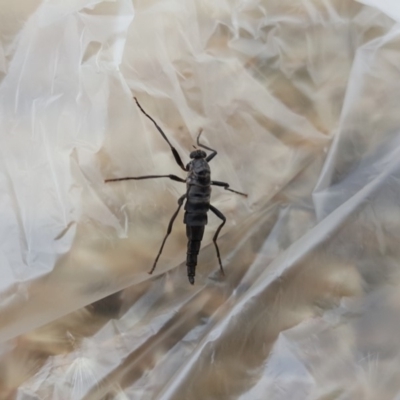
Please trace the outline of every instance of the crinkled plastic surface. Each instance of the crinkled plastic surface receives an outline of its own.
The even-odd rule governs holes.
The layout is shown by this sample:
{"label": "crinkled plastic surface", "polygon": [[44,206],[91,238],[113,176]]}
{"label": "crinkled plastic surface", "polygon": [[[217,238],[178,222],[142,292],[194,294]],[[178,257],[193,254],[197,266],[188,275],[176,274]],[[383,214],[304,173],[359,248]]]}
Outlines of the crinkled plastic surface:
{"label": "crinkled plastic surface", "polygon": [[[398,338],[400,326],[400,214],[398,208],[400,197],[400,9],[396,0],[232,0],[69,0],[2,0],[0,7],[0,188],[1,192],[0,367],[0,399],[50,399],[228,399],[253,400],[400,399],[400,348]],[[213,179],[229,182],[233,188],[250,194],[246,199],[214,186],[211,203],[228,217],[219,240],[226,276],[221,276],[212,239],[220,221],[211,213],[199,257],[195,286],[188,284],[185,265],[186,235],[180,212],[153,277],[148,274],[185,184],[164,179],[103,183],[106,178],[172,173],[184,177],[163,138],[132,101],[133,94],[162,127],[186,163],[199,128],[204,128],[203,142],[219,151],[211,163]]]}

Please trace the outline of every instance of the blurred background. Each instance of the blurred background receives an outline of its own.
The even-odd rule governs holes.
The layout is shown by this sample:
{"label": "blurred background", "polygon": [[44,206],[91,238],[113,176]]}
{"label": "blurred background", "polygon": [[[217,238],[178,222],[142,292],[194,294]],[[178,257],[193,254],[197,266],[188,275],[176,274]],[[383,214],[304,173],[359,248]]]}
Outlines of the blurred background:
{"label": "blurred background", "polygon": [[[396,0],[232,0],[28,0],[0,1],[0,400],[223,399],[254,400],[400,400],[400,345],[397,337],[400,327],[400,218],[397,206],[400,200],[400,115],[398,111],[400,87],[400,12]],[[133,102],[133,95],[160,125],[187,164],[198,130],[203,127],[203,143],[219,151],[211,163],[213,180],[229,182],[232,188],[250,194],[247,199],[213,186],[211,203],[228,218],[218,240],[226,276],[221,276],[212,239],[220,221],[211,213],[199,256],[195,286],[188,284],[185,265],[187,240],[181,210],[153,276],[148,274],[185,185],[165,179],[104,183],[104,179],[155,174],[182,174],[166,142]]]}

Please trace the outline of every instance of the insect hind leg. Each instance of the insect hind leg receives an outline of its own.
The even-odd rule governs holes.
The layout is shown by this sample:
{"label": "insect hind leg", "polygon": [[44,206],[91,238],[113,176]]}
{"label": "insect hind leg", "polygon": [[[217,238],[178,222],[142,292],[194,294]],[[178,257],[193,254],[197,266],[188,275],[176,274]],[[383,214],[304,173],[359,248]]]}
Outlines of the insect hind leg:
{"label": "insect hind leg", "polygon": [[221,260],[220,253],[218,246],[217,241],[218,236],[222,228],[226,222],[226,218],[220,211],[210,204],[210,209],[216,216],[222,220],[222,222],[217,229],[216,233],[215,233],[213,238],[213,242],[215,246],[219,263],[222,275],[225,275]]}
{"label": "insect hind leg", "polygon": [[168,236],[171,232],[172,230],[173,224],[183,204],[185,197],[186,199],[187,194],[185,194],[178,199],[178,207],[177,209],[173,215],[169,223],[167,230],[167,232],[163,240],[162,244],[155,260],[152,268],[149,272],[149,275],[153,273],[156,267],[159,258],[161,254]]}

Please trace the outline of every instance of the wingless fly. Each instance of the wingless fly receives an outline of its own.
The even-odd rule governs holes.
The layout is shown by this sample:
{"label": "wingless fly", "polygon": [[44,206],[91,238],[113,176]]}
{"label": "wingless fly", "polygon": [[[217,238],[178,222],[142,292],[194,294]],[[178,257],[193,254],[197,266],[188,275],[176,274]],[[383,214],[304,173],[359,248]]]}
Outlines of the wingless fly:
{"label": "wingless fly", "polygon": [[173,224],[182,206],[185,202],[184,224],[186,224],[186,232],[188,240],[187,249],[187,262],[186,260],[188,278],[190,283],[194,284],[197,259],[206,224],[208,223],[207,213],[210,209],[222,222],[218,227],[213,239],[220,267],[221,273],[224,274],[220,253],[217,243],[217,239],[220,232],[226,221],[226,218],[220,211],[210,204],[211,186],[219,186],[227,190],[243,196],[247,197],[247,194],[230,189],[229,184],[224,182],[216,181],[211,180],[209,162],[217,155],[217,151],[210,148],[200,143],[201,129],[197,137],[197,145],[211,152],[208,156],[205,151],[197,149],[190,153],[191,160],[185,167],[177,151],[171,144],[163,131],[152,117],[145,112],[135,97],[136,103],[143,114],[152,121],[155,126],[170,147],[177,163],[181,169],[187,172],[187,178],[183,179],[175,175],[150,175],[135,177],[128,177],[113,179],[108,179],[104,182],[112,182],[128,180],[136,180],[160,178],[168,178],[175,181],[186,183],[187,187],[186,193],[178,199],[178,206],[169,223],[167,231],[153,265],[148,274],[152,274],[155,269],[167,239],[172,230]]}

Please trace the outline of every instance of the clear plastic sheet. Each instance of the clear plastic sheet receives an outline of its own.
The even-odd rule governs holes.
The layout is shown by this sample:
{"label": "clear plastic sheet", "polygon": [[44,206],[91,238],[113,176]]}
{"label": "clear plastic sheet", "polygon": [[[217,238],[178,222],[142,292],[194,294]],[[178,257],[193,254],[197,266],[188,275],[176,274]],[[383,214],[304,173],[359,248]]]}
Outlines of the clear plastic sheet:
{"label": "clear plastic sheet", "polygon": [[[0,399],[17,400],[113,399],[368,400],[400,399],[400,346],[397,338],[400,327],[400,214],[397,207],[400,200],[400,10],[397,0],[236,0],[96,0],[0,1],[0,178],[1,182],[0,377]],[[211,214],[200,253],[195,286],[188,284],[185,264],[186,238],[181,211],[153,276],[148,275],[184,185],[170,180],[131,181],[105,184],[103,179],[150,174],[181,174],[165,141],[132,101],[133,94],[162,127],[186,163],[199,128],[204,128],[203,141],[219,153],[211,163],[213,177],[249,194],[248,200],[216,187],[212,193],[212,204],[228,217],[219,240],[226,277],[221,276],[212,238],[220,221]]]}

